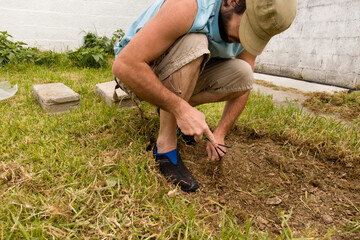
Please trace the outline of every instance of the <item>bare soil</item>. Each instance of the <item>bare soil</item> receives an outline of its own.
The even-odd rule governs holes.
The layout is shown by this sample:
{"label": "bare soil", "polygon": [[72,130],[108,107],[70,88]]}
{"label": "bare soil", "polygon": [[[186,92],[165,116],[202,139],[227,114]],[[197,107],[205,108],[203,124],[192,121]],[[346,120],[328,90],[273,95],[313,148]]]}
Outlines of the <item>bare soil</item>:
{"label": "bare soil", "polygon": [[[268,137],[255,137],[250,135],[242,130],[235,129],[226,140],[226,144],[233,146],[221,161],[214,162],[208,161],[204,141],[194,146],[180,145],[180,151],[186,164],[201,185],[200,190],[192,194],[183,194],[188,199],[197,198],[208,212],[218,213],[221,208],[233,209],[240,225],[245,224],[247,218],[253,219],[257,228],[274,236],[279,235],[282,229],[282,221],[279,211],[290,217],[288,223],[296,237],[309,236],[325,237],[331,229],[338,229],[343,230],[332,235],[330,239],[360,239],[359,229],[349,235],[343,226],[348,224],[348,220],[360,222],[360,171],[359,166],[349,166],[325,159],[326,153],[320,158],[291,145],[284,140],[274,140]],[[219,222],[214,220],[214,229],[219,228]]]}

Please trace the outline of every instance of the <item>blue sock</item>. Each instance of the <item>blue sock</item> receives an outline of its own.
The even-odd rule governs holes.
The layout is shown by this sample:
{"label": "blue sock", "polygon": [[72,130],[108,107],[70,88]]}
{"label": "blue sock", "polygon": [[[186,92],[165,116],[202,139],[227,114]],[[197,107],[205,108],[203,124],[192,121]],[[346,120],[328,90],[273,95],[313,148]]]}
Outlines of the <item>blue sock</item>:
{"label": "blue sock", "polygon": [[157,149],[156,145],[154,149],[154,153],[157,157],[158,156],[164,155],[168,157],[172,163],[176,165],[177,163],[177,149],[175,149],[169,152],[163,153],[157,153]]}

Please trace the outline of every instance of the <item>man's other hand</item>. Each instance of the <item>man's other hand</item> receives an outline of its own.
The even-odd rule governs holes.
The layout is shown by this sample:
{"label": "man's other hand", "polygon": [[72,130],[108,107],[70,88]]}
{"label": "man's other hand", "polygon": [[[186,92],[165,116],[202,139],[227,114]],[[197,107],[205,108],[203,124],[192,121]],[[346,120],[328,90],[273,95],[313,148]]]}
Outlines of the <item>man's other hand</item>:
{"label": "man's other hand", "polygon": [[[215,147],[212,143],[208,142],[207,141],[207,145],[206,149],[208,154],[208,159],[213,161],[218,160],[220,160],[226,153],[226,148],[219,145],[218,145]],[[216,132],[215,134],[214,132],[214,136],[216,140],[217,144],[221,144],[224,145],[224,137],[220,136],[217,136]]]}

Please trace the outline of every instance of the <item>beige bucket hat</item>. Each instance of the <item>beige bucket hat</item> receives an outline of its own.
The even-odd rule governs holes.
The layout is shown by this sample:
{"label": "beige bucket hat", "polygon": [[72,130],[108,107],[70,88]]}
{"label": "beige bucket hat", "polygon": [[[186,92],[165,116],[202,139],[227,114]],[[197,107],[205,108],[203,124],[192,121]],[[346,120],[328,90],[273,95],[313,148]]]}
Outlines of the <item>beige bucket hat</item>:
{"label": "beige bucket hat", "polygon": [[243,15],[240,24],[239,35],[242,46],[249,52],[254,55],[260,55],[266,45],[273,36],[282,32],[289,28],[295,18],[297,9],[297,0],[246,0],[246,10]]}

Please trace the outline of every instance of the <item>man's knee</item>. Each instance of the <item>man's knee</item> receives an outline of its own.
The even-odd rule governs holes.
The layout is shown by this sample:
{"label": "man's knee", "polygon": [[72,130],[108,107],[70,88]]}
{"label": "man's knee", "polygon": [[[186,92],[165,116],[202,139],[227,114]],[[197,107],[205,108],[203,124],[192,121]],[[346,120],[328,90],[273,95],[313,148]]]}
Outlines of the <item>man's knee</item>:
{"label": "man's knee", "polygon": [[253,73],[251,66],[246,61],[239,59],[233,59],[226,62],[223,66],[223,71],[221,77],[217,79],[217,84],[216,89],[212,90],[215,92],[224,93],[240,93],[245,92],[252,89],[254,80]]}
{"label": "man's knee", "polygon": [[249,63],[241,59],[234,59],[234,60],[229,62],[229,67],[228,71],[232,73],[234,79],[236,79],[236,81],[240,81],[244,83],[253,83],[253,72],[252,68]]}

